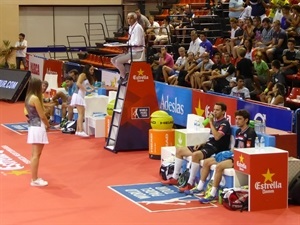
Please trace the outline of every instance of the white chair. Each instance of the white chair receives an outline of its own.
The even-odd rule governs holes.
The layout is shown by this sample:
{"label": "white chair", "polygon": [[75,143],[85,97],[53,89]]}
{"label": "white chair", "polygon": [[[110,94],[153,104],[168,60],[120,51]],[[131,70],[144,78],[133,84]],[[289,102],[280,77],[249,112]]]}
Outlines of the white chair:
{"label": "white chair", "polygon": [[44,81],[47,81],[49,83],[49,87],[48,85],[47,91],[50,91],[52,89],[57,89],[58,87],[58,74],[56,73],[46,73],[45,76]]}

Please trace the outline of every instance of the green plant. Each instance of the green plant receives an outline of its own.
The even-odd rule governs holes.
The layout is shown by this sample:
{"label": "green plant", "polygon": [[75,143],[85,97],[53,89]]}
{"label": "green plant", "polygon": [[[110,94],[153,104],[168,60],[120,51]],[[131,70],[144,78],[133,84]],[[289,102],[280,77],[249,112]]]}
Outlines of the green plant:
{"label": "green plant", "polygon": [[9,68],[10,66],[8,62],[8,60],[10,57],[12,53],[12,48],[11,44],[9,40],[3,40],[3,43],[1,47],[0,48],[0,62],[3,61],[4,61],[4,63],[0,63],[0,67]]}

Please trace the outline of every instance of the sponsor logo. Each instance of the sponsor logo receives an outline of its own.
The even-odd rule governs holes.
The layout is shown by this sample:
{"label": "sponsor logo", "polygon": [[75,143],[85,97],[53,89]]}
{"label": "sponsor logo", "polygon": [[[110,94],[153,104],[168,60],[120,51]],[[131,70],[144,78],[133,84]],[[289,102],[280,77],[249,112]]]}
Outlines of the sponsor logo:
{"label": "sponsor logo", "polygon": [[149,119],[150,117],[150,108],[148,107],[134,107],[132,108],[131,109],[131,119]]}
{"label": "sponsor logo", "polygon": [[39,64],[31,62],[30,65],[30,69],[31,73],[39,75],[40,73],[40,69]]}
{"label": "sponsor logo", "polygon": [[244,163],[244,159],[243,155],[240,155],[239,160],[236,164],[240,171],[243,171],[247,169],[247,165]]}
{"label": "sponsor logo", "polygon": [[278,189],[282,189],[282,183],[275,180],[273,182],[273,176],[276,174],[270,172],[269,168],[268,168],[266,173],[262,174],[262,175],[264,178],[264,182],[259,182],[259,181],[255,183],[255,189],[257,190],[261,190],[262,194],[274,194],[277,188]]}
{"label": "sponsor logo", "polygon": [[254,121],[257,120],[258,120],[265,124],[267,119],[267,118],[266,114],[258,113],[256,113],[254,117]]}
{"label": "sponsor logo", "polygon": [[176,210],[197,209],[201,208],[218,207],[213,204],[199,204],[199,199],[195,196],[187,195],[178,192],[178,188],[175,186],[162,186],[161,183],[147,183],[145,184],[134,184],[126,185],[110,186],[109,188],[139,206],[150,212],[174,211]]}
{"label": "sponsor logo", "polygon": [[144,71],[140,68],[141,69],[137,71],[138,75],[133,75],[133,80],[136,80],[138,82],[144,82],[144,81],[149,79],[149,76],[145,75],[144,76]]}
{"label": "sponsor logo", "polygon": [[18,83],[17,81],[1,80],[0,81],[0,87],[2,88],[11,89],[15,89],[17,87]]}
{"label": "sponsor logo", "polygon": [[177,114],[183,115],[184,113],[184,105],[179,103],[177,97],[174,98],[174,101],[169,100],[169,96],[167,94],[166,99],[163,94],[161,98],[161,100],[160,109],[171,112]]}
{"label": "sponsor logo", "polygon": [[27,167],[30,163],[30,161],[26,158],[11,148],[5,145],[1,146],[0,153],[0,171],[6,171],[4,172],[0,172],[4,175],[11,174],[19,176],[20,175],[27,174],[31,173],[24,167]]}

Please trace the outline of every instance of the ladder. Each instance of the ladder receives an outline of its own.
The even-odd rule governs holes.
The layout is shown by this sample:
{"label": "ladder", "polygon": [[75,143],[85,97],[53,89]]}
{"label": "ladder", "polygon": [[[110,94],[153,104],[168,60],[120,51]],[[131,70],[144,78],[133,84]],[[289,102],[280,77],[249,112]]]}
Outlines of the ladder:
{"label": "ladder", "polygon": [[130,71],[127,83],[125,84],[119,84],[111,122],[110,124],[110,128],[105,148],[115,153],[119,151],[138,150],[143,150],[148,149],[150,122],[150,114],[158,109],[158,103],[151,69],[149,64],[145,62],[132,62],[130,66]]}

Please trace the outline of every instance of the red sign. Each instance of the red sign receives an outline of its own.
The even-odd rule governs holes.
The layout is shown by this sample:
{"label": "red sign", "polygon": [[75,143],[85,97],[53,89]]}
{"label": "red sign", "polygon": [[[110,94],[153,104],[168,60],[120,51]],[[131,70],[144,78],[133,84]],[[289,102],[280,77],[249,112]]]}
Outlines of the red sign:
{"label": "red sign", "polygon": [[213,111],[214,105],[215,103],[220,102],[224,103],[227,107],[226,118],[229,120],[230,124],[234,125],[235,123],[235,114],[237,107],[237,99],[224,96],[221,96],[207,93],[199,91],[200,90],[193,90],[192,109],[192,113],[202,116],[206,118],[209,114],[209,113]]}

